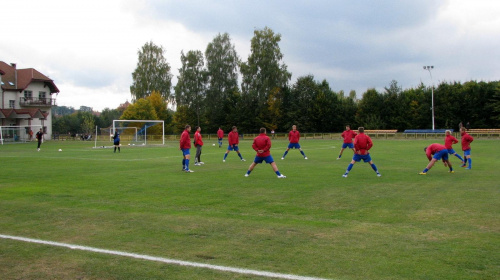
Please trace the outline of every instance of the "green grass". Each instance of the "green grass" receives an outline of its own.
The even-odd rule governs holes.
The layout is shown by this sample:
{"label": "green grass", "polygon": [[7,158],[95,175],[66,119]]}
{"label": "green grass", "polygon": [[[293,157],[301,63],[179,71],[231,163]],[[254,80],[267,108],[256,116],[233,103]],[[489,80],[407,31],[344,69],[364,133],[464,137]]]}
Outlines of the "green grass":
{"label": "green grass", "polygon": [[[499,141],[478,139],[472,144],[473,170],[461,169],[457,158],[451,157],[457,173],[451,174],[439,163],[425,176],[416,175],[428,164],[422,147],[440,140],[375,140],[371,155],[383,176],[378,178],[368,164],[356,163],[348,178],[341,178],[353,152],[346,150],[342,160],[336,160],[341,140],[302,140],[301,144],[309,160],[304,160],[298,151],[291,150],[284,161],[280,160],[288,142],[281,140],[273,142],[272,154],[286,179],[277,179],[269,165],[258,165],[247,179],[244,175],[254,156],[250,141],[243,141],[239,146],[247,162],[241,162],[233,151],[223,164],[224,149],[211,146],[216,141],[206,141],[202,156],[205,166],[191,166],[195,173],[181,173],[181,154],[175,141],[159,147],[123,147],[121,153],[114,154],[111,149],[94,149],[90,142],[45,142],[40,152],[36,152],[36,143],[0,145],[0,234],[47,240],[209,264],[332,279],[497,279],[500,274],[500,214],[499,178],[500,162],[496,153]],[[180,266],[10,240],[0,239],[0,274],[2,279],[264,279],[259,277]]]}

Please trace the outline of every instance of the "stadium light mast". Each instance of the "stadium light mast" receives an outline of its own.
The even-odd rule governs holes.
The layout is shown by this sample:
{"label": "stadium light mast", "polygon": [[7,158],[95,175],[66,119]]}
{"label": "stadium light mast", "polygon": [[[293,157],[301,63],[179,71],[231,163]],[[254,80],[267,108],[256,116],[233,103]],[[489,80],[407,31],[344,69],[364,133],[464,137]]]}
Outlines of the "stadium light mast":
{"label": "stadium light mast", "polygon": [[434,87],[432,75],[431,70],[432,68],[433,70],[434,66],[423,66],[424,71],[425,70],[428,70],[431,78],[432,87],[431,88],[431,101],[432,119],[432,129],[434,132],[435,128],[435,122],[434,105],[434,96],[433,87]]}

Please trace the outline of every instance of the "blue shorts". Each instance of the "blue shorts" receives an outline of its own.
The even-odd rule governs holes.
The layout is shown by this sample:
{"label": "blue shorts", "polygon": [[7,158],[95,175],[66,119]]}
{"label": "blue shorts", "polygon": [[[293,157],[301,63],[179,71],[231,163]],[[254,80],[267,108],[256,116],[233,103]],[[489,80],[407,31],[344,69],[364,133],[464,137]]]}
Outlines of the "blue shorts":
{"label": "blue shorts", "polygon": [[470,156],[471,152],[471,149],[467,149],[469,150],[462,151],[464,152],[464,156]]}
{"label": "blue shorts", "polygon": [[360,162],[362,159],[364,162],[368,162],[372,161],[370,154],[363,155],[355,154],[354,155],[352,159],[357,162]]}
{"label": "blue shorts", "polygon": [[440,159],[447,160],[448,160],[448,150],[446,149],[442,149],[444,150],[438,151],[438,152],[434,154],[433,158],[437,160],[442,160]]}
{"label": "blue shorts", "polygon": [[262,157],[256,156],[254,160],[254,163],[259,164],[263,162],[264,161],[269,164],[273,162],[274,162],[274,160],[272,156],[270,155],[266,157]]}
{"label": "blue shorts", "polygon": [[114,141],[114,145],[120,145],[120,141]]}
{"label": "blue shorts", "polygon": [[190,155],[190,149],[181,149],[183,154],[183,156]]}
{"label": "blue shorts", "polygon": [[293,148],[297,149],[300,149],[301,147],[299,143],[289,143],[288,148],[289,149],[295,149]]}
{"label": "blue shorts", "polygon": [[446,149],[448,150],[448,154],[455,154],[456,152],[455,153],[454,149]]}
{"label": "blue shorts", "polygon": [[229,145],[227,150],[232,151],[239,151],[239,146],[233,145]]}
{"label": "blue shorts", "polygon": [[354,147],[354,144],[352,143],[343,143],[342,148],[343,149],[347,148],[347,147],[351,149],[355,148]]}

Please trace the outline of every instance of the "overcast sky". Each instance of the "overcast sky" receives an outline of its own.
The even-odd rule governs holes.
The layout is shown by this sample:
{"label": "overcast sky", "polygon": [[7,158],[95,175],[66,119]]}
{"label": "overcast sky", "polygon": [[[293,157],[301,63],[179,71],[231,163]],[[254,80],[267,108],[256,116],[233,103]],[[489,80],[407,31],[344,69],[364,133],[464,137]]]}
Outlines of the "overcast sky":
{"label": "overcast sky", "polygon": [[60,91],[57,97],[57,105],[75,107],[88,106],[100,111],[106,107],[113,109],[131,98],[129,88],[132,83],[131,73],[136,69],[139,49],[148,41],[164,47],[166,60],[172,68],[174,86],[177,80],[181,51],[200,50],[204,53],[206,47],[218,33],[228,32],[242,61],[246,61],[250,52],[250,43],[254,30],[268,27],[281,35],[280,49],[284,56],[283,60],[292,74],[291,85],[301,76],[312,74],[317,81],[327,80],[334,92],[356,90],[359,98],[369,87],[381,90],[395,80],[404,88],[416,87],[421,83],[431,85],[430,73],[422,69],[424,65],[433,65],[432,76],[435,84],[444,81],[494,81],[500,79],[500,1],[496,0],[370,0],[349,1],[331,0],[305,1],[283,0],[224,1],[130,0],[93,0],[79,1],[57,0],[17,0],[0,2],[1,20],[0,61],[17,64],[17,68],[34,68],[53,79]]}

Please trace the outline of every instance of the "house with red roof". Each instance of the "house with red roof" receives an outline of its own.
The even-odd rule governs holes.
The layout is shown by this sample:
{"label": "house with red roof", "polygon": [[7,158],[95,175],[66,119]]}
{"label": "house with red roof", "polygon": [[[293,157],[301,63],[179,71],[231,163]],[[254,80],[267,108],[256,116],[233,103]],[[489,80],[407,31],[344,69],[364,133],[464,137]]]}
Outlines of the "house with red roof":
{"label": "house with red roof", "polygon": [[41,126],[45,134],[45,139],[50,139],[52,135],[52,123],[51,108],[56,105],[56,100],[53,95],[59,93],[59,90],[52,79],[33,68],[22,69],[18,69],[15,63],[8,64],[0,60],[0,126],[12,126],[21,128],[12,129],[13,132],[2,136],[5,141],[29,139],[30,130],[36,133]]}

